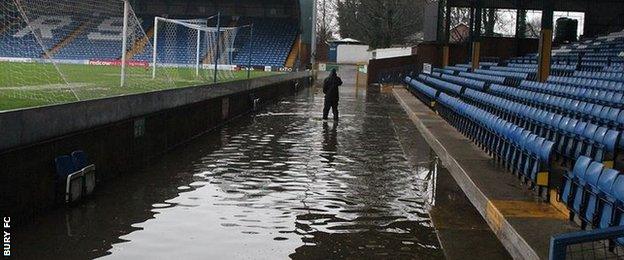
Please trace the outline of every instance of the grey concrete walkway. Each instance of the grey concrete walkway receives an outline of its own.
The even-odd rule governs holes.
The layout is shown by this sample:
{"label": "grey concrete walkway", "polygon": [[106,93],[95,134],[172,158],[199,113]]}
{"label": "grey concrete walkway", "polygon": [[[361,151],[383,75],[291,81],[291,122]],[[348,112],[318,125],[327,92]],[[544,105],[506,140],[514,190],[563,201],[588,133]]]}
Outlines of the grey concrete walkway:
{"label": "grey concrete walkway", "polygon": [[556,234],[579,230],[571,222],[567,221],[567,216],[550,204],[536,201],[534,197],[526,188],[521,185],[519,180],[496,165],[491,158],[405,89],[402,87],[393,89],[394,94],[415,124],[419,131],[433,149],[439,156],[461,188],[495,233],[503,244],[514,258],[529,259],[548,259],[549,238]]}

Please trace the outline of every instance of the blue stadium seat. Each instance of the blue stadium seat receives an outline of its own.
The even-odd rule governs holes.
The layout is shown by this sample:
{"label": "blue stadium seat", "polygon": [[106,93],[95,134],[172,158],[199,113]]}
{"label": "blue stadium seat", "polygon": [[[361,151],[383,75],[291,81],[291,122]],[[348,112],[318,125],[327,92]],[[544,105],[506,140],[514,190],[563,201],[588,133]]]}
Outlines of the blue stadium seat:
{"label": "blue stadium seat", "polygon": [[578,158],[576,162],[572,171],[566,171],[563,176],[562,182],[562,186],[559,191],[560,191],[560,197],[561,201],[567,205],[570,205],[574,196],[574,192],[577,188],[578,180],[584,176],[587,169],[591,163],[591,159],[583,156]]}
{"label": "blue stadium seat", "polygon": [[74,173],[77,169],[71,157],[67,155],[63,155],[55,158],[56,175],[57,179],[62,180],[66,179],[68,175]]}
{"label": "blue stadium seat", "polygon": [[[231,56],[232,63],[236,65],[247,65],[250,52],[252,57],[252,66],[272,66],[283,67],[296,39],[298,30],[293,22],[286,18],[248,18],[242,17],[238,22],[241,26],[253,22],[254,28],[253,51],[249,36],[249,28],[244,28],[240,30],[233,44]],[[59,60],[120,60],[122,44],[121,38],[114,35],[98,38],[90,36],[93,32],[98,32],[101,22],[83,24],[79,21],[89,18],[81,17],[71,17],[71,22],[63,28],[63,32],[71,32],[83,25],[82,32],[52,56]],[[177,38],[173,39],[164,33],[159,34],[158,41],[165,44],[159,44],[157,60],[162,63],[185,64],[195,64],[195,47],[188,45],[188,39],[193,38],[189,31],[177,26],[174,32]],[[31,33],[21,37],[13,36],[27,24],[18,24],[0,35],[0,46],[15,46],[15,48],[0,48],[0,57],[33,58],[42,58],[43,50],[38,41]],[[59,30],[54,30],[51,38],[41,37],[41,43],[45,49],[50,49],[67,37],[67,33],[58,33]],[[151,45],[146,48],[133,56],[131,60],[140,61],[152,61]],[[141,25],[147,33],[153,26],[153,17],[143,17]],[[113,20],[111,26],[121,26],[123,19],[119,17],[107,17]],[[99,17],[92,20],[104,22]],[[231,17],[227,17],[222,20],[227,21]],[[200,55],[205,58],[205,52]]]}
{"label": "blue stadium seat", "polygon": [[88,166],[89,165],[88,160],[87,154],[83,151],[82,150],[78,150],[71,153],[71,155],[72,161],[77,170],[78,169],[82,169]]}
{"label": "blue stadium seat", "polygon": [[[583,214],[582,210],[585,210],[586,206],[586,198],[587,196],[586,191],[591,185],[596,186],[600,177],[601,172],[603,171],[603,165],[597,162],[592,162],[586,170],[584,174],[577,176],[576,182],[572,203],[567,205],[571,211],[582,218]],[[584,220],[582,227],[585,227],[586,222]]]}
{"label": "blue stadium seat", "polygon": [[604,196],[610,192],[612,184],[614,183],[615,179],[619,174],[619,172],[613,169],[604,168],[601,173],[599,178],[597,184],[593,185],[589,185],[586,190],[587,194],[587,205],[582,216],[583,220],[591,226],[596,228],[598,225],[598,216],[597,212],[601,207],[600,202],[603,200]]}

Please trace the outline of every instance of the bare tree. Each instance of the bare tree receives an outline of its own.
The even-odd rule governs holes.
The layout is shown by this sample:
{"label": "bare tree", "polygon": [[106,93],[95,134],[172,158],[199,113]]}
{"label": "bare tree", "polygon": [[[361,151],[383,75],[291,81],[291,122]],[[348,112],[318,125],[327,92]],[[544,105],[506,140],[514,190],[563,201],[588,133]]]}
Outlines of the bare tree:
{"label": "bare tree", "polygon": [[540,37],[541,25],[541,17],[534,17],[530,19],[529,19],[526,25],[526,37],[531,38],[538,38]]}
{"label": "bare tree", "polygon": [[389,47],[395,44],[404,44],[409,43],[409,38],[417,33],[422,31],[422,16],[424,0],[340,0],[337,5],[340,34],[343,37],[355,38],[368,44],[373,48],[382,48]]}
{"label": "bare tree", "polygon": [[517,36],[522,38],[526,37],[527,29],[527,11],[523,9],[521,9],[517,11],[518,20],[517,29],[518,36],[517,34]]}
{"label": "bare tree", "polygon": [[336,19],[337,15],[337,0],[317,0],[317,18],[316,22],[317,44],[325,44],[334,38],[334,34],[337,33],[337,23],[338,23]]}
{"label": "bare tree", "polygon": [[468,40],[469,36],[469,28],[466,32],[462,31],[462,26],[469,27],[470,21],[470,8],[463,8],[453,7],[450,11],[450,27],[451,39],[455,42],[464,42]]}

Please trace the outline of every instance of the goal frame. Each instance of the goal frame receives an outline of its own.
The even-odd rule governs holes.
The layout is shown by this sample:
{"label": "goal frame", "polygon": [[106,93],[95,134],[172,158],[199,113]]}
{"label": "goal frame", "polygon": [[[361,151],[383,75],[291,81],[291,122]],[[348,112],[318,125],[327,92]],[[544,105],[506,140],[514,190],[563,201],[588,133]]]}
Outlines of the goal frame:
{"label": "goal frame", "polygon": [[[186,27],[190,30],[197,30],[195,57],[195,74],[198,78],[202,67],[201,50],[201,36],[203,32],[217,32],[217,39],[219,39],[221,33],[236,28],[242,28],[249,27],[252,25],[247,25],[235,27],[224,27],[220,25],[220,13],[207,18],[195,19],[172,19],[158,16],[154,17],[154,28],[152,52],[152,79],[155,79],[158,67],[158,36],[159,24],[165,22],[171,23]],[[219,50],[219,44],[217,41],[214,62],[214,80],[216,83],[219,58],[220,57]],[[211,27],[207,26],[208,21],[216,17],[217,21],[217,27]]]}

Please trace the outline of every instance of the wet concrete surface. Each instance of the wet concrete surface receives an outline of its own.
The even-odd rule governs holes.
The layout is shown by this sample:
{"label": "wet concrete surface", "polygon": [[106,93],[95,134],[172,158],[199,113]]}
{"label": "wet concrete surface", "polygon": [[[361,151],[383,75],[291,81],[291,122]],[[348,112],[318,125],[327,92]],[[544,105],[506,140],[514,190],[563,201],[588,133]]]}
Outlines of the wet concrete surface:
{"label": "wet concrete surface", "polygon": [[[120,259],[304,259],[351,258],[429,259],[454,258],[453,254],[442,250],[439,240],[442,236],[462,239],[461,228],[445,228],[453,232],[438,233],[430,217],[431,208],[436,213],[436,201],[463,203],[462,214],[478,214],[465,199],[452,199],[462,195],[457,188],[436,189],[436,183],[452,181],[452,177],[439,166],[435,155],[391,94],[346,86],[341,90],[340,121],[321,121],[322,97],[320,89],[312,88],[295,97],[286,98],[256,114],[237,119],[220,129],[194,140],[135,172],[108,182],[101,186],[94,197],[72,208],[56,210],[15,231],[14,255],[23,259],[59,258],[78,259],[102,257]],[[477,218],[465,221],[465,230],[478,231],[484,234],[464,233],[484,241],[494,236],[467,221],[483,222]],[[452,217],[454,208],[442,210],[439,216]],[[495,248],[495,243],[481,245]],[[475,247],[460,250],[480,250]],[[452,189],[455,195],[448,197]]]}
{"label": "wet concrete surface", "polygon": [[534,193],[521,183],[518,178],[496,163],[482,150],[450,125],[427,106],[416,98],[403,86],[392,91],[406,110],[423,136],[438,154],[453,177],[472,203],[484,218],[513,258],[520,259],[548,259],[550,238],[558,234],[576,231],[578,227],[572,222],[568,221],[567,216],[550,203],[536,199]]}

